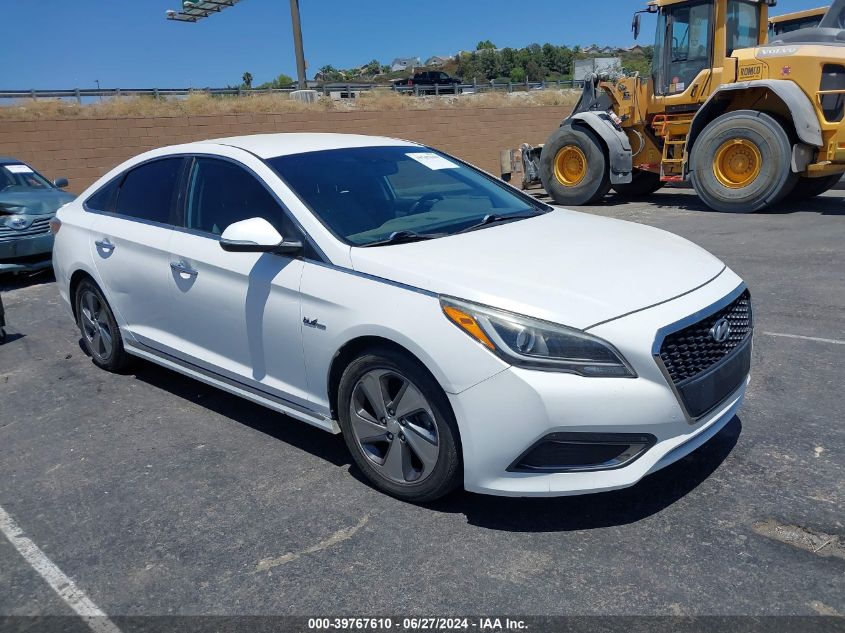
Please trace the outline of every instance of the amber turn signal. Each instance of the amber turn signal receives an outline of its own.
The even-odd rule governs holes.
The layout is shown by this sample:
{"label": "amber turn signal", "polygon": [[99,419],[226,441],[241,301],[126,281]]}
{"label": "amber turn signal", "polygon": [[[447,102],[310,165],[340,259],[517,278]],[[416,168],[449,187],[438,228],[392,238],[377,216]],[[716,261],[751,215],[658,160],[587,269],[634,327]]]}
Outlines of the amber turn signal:
{"label": "amber turn signal", "polygon": [[455,307],[448,305],[444,305],[443,310],[447,317],[473,337],[491,350],[495,350],[495,347],[473,317]]}

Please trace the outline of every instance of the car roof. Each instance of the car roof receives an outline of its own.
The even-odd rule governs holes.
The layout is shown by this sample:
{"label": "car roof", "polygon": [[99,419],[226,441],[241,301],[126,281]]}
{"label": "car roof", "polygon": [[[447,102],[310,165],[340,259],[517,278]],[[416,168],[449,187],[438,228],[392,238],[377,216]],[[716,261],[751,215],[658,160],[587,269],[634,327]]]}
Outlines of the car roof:
{"label": "car roof", "polygon": [[0,164],[22,164],[25,162],[24,161],[10,157],[0,156]]}
{"label": "car roof", "polygon": [[384,146],[399,146],[422,147],[417,143],[385,137],[350,134],[322,133],[276,133],[274,134],[261,134],[214,139],[202,142],[202,144],[216,144],[236,147],[254,154],[264,159],[281,156],[325,150],[363,147]]}

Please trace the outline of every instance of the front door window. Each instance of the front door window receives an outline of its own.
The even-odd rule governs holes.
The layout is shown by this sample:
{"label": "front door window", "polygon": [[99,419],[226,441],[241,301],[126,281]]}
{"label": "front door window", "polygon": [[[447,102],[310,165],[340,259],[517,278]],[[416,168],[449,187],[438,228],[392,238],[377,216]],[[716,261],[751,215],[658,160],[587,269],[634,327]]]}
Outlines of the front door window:
{"label": "front door window", "polygon": [[663,50],[659,50],[665,70],[655,74],[657,94],[676,94],[686,91],[699,73],[711,67],[712,51],[712,2],[679,6],[675,8],[669,7],[661,17],[658,28],[662,28],[666,39]]}

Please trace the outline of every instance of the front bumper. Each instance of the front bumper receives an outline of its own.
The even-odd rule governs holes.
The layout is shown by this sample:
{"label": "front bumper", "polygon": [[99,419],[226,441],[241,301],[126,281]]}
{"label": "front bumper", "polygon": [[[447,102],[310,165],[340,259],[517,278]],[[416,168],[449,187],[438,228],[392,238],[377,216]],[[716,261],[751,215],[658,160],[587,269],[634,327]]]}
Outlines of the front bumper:
{"label": "front bumper", "polygon": [[[656,337],[667,324],[676,323],[718,302],[742,285],[741,279],[728,270],[707,285],[677,299],[590,329],[591,333],[611,341],[626,357],[638,374],[637,378],[587,378],[570,374],[534,371],[512,367],[461,393],[449,395],[460,427],[464,458],[465,486],[469,491],[508,496],[559,496],[612,490],[632,486],[645,476],[687,455],[713,436],[735,416],[742,403],[748,382],[748,377],[712,411],[697,420],[690,420],[653,356]],[[511,467],[520,454],[551,433],[642,434],[655,438],[649,448],[636,459],[621,467],[581,472],[515,472]]]}
{"label": "front bumper", "polygon": [[7,272],[32,272],[49,268],[53,265],[51,259],[54,237],[51,232],[32,236],[24,236],[20,238],[0,241],[0,273]]}

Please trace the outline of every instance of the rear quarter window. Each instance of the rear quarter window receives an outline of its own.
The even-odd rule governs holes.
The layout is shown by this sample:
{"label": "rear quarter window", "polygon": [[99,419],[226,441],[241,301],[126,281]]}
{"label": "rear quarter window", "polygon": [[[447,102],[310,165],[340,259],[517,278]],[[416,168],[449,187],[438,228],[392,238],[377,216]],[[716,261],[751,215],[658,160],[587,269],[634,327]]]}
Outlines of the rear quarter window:
{"label": "rear quarter window", "polygon": [[109,212],[113,211],[115,198],[120,180],[120,178],[116,178],[111,181],[99,189],[85,201],[85,206],[88,210],[105,212]]}

